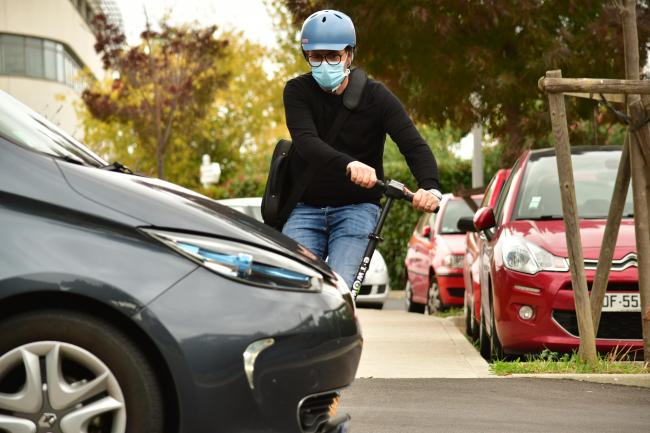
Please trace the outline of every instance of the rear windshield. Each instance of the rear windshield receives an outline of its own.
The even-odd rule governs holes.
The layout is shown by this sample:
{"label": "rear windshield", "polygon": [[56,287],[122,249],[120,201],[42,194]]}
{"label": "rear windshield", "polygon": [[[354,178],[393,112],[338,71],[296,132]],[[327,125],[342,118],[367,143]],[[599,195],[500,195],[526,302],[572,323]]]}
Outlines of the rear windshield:
{"label": "rear windshield", "polygon": [[84,164],[98,167],[106,164],[101,158],[93,153],[83,145],[41,116],[4,92],[0,91],[0,136],[11,142],[35,151],[59,158],[71,159]]}
{"label": "rear windshield", "polygon": [[[446,206],[442,218],[439,231],[440,234],[459,234],[463,233],[457,227],[458,220],[462,217],[473,217],[474,212],[464,200],[450,200]],[[478,204],[478,200],[474,200]]]}
{"label": "rear windshield", "polygon": [[[579,217],[585,219],[606,219],[608,212],[618,168],[621,150],[589,150],[572,155],[578,213]],[[513,219],[561,219],[563,215],[556,159],[554,155],[547,155],[528,161],[522,184],[513,215]],[[630,186],[626,199],[623,217],[633,217],[633,204]]]}

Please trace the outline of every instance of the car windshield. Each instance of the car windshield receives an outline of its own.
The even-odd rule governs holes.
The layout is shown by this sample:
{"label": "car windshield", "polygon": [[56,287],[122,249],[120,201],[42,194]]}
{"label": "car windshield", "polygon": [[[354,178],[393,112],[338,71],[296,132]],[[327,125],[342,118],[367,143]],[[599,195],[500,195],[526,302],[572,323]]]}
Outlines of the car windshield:
{"label": "car windshield", "polygon": [[[464,200],[450,200],[445,207],[439,231],[440,234],[459,234],[463,233],[457,227],[458,220],[462,217],[472,217],[475,213]],[[474,200],[478,204],[478,200]]]}
{"label": "car windshield", "polygon": [[[620,150],[611,149],[580,151],[572,155],[578,213],[579,218],[588,219],[606,219],[607,217],[621,154]],[[545,155],[537,158],[533,158],[528,162],[512,219],[561,219],[563,215],[556,159],[554,155]],[[623,217],[633,217],[633,201],[629,188],[625,203]]]}
{"label": "car windshield", "polygon": [[72,137],[26,106],[0,90],[0,136],[13,143],[29,149],[55,157],[97,167],[107,165],[104,161]]}

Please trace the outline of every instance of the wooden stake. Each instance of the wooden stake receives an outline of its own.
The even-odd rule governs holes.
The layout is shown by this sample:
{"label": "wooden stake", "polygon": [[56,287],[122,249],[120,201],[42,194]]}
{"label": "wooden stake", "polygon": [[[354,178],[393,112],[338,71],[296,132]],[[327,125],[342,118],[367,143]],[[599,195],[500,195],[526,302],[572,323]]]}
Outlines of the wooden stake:
{"label": "wooden stake", "polygon": [[538,87],[543,91],[547,93],[565,93],[574,92],[576,93],[631,94],[637,95],[642,94],[650,94],[650,80],[639,80],[638,65],[636,79],[619,80],[617,79],[600,79],[578,78],[565,78],[559,79],[555,78],[543,77],[538,81]]}
{"label": "wooden stake", "polygon": [[[650,159],[645,158],[642,151],[643,146],[650,148],[650,126],[646,125],[635,132],[631,132],[631,139],[630,154],[634,200],[635,228],[638,262],[639,285],[644,345],[644,357],[646,361],[650,360],[650,217],[649,213],[650,208],[648,192],[650,180]],[[633,125],[645,118],[645,111],[642,102],[638,100],[630,105],[630,112]]]}
{"label": "wooden stake", "polygon": [[612,194],[609,211],[597,265],[596,274],[592,286],[590,302],[591,306],[594,330],[597,336],[602,309],[615,248],[618,236],[621,221],[630,181],[629,137],[626,136],[622,151],[617,174]]}
{"label": "wooden stake", "polygon": [[[555,142],[556,155],[560,185],[566,239],[569,256],[572,284],[580,339],[580,349],[579,353],[582,359],[592,365],[597,361],[595,337],[584,265],[577,208],[569,138],[564,98],[563,94],[548,94],[552,126]],[[561,78],[561,70],[547,72],[546,78]]]}
{"label": "wooden stake", "polygon": [[[642,305],[641,311],[644,345],[644,356],[646,361],[650,360],[650,235],[649,226],[650,220],[647,194],[649,161],[644,158],[644,148],[650,147],[650,133],[647,125],[640,129],[635,128],[645,117],[645,111],[639,95],[631,94],[628,100],[628,113],[632,119],[631,126],[628,130],[630,137],[630,156],[635,218],[635,230],[638,261],[639,287]],[[620,11],[622,19],[626,70],[626,78],[636,80],[640,79],[639,50],[636,10],[636,0],[623,0],[623,6]]]}

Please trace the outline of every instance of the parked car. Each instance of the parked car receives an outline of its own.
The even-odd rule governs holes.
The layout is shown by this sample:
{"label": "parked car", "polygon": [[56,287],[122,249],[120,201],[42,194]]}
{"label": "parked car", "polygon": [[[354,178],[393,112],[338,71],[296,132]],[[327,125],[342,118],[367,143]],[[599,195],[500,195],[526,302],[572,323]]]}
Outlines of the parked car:
{"label": "parked car", "polygon": [[[481,248],[482,239],[474,229],[473,216],[459,218],[458,227],[461,231],[466,231],[466,237],[465,241],[466,247],[463,263],[463,278],[465,290],[464,303],[464,313],[466,334],[474,340],[478,339],[480,314],[480,283],[479,279],[480,269],[479,252]],[[499,169],[486,188],[480,207],[494,207],[500,192],[510,172],[510,169]]]}
{"label": "parked car", "polygon": [[[473,215],[473,210],[463,199],[446,193],[442,198],[438,214],[425,213],[420,218],[408,243],[405,265],[407,274],[407,280],[405,291],[406,311],[430,314],[457,305],[463,305],[465,291],[462,272],[465,249],[465,233],[457,227],[459,218]],[[478,203],[479,197],[473,197],[474,202]]]}
{"label": "parked car", "polygon": [[[375,250],[371,259],[370,265],[356,299],[356,304],[360,306],[365,306],[378,309],[382,309],[390,291],[388,268],[383,257],[379,251]],[[261,203],[262,197],[247,197],[245,198],[235,198],[218,200],[218,202],[254,218],[262,223]]]}
{"label": "parked car", "polygon": [[[487,207],[481,208],[474,217],[475,225],[485,239],[481,246],[480,261],[481,304],[479,337],[481,354],[486,358],[498,358],[508,354],[538,352],[545,348],[560,352],[567,352],[578,348],[579,340],[565,235],[559,183],[554,149],[526,151],[515,165],[505,184],[494,209]],[[632,198],[628,193],[616,246],[597,338],[597,350],[606,351],[619,347],[642,348],[642,338]],[[576,146],[571,148],[581,239],[589,287],[593,280],[598,259],[621,152],[620,146],[606,146],[590,147]]]}
{"label": "parked car", "polygon": [[361,353],[362,340],[349,289],[322,261],[296,243],[260,223],[199,194],[164,181],[131,174],[119,164],[109,164],[24,105],[0,91],[0,325],[0,431],[17,432],[115,433],[322,432],[346,421],[331,418],[341,390],[353,381]]}

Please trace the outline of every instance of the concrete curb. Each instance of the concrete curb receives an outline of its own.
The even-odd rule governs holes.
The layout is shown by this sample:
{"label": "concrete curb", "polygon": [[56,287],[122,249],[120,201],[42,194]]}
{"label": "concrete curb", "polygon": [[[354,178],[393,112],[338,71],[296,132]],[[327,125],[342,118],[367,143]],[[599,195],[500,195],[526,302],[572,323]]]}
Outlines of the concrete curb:
{"label": "concrete curb", "polygon": [[650,374],[513,374],[506,376],[499,376],[502,378],[532,378],[545,379],[570,380],[606,384],[610,384],[650,388]]}

